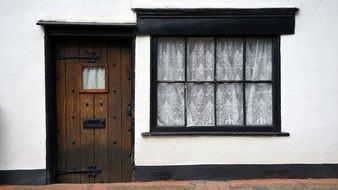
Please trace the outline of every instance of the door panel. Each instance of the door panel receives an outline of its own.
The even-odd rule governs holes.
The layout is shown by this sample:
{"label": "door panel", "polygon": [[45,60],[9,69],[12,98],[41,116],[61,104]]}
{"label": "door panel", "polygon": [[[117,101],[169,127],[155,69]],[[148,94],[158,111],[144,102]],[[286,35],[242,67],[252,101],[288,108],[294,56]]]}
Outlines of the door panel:
{"label": "door panel", "polygon": [[[112,63],[110,68],[111,75],[109,75],[109,87],[111,87],[111,93],[108,94],[108,111],[112,116],[107,118],[107,122],[113,126],[117,126],[121,124],[121,114],[122,116],[121,110],[115,108],[121,108],[122,102],[121,103],[122,95],[122,91],[117,89],[122,89],[121,78],[121,49],[117,47],[110,47],[107,58],[108,58],[108,62]],[[108,158],[109,162],[117,164],[110,164],[108,165],[110,173],[109,174],[109,180],[112,182],[118,182],[122,181],[121,172],[122,159],[121,158],[121,147],[122,143],[121,139],[121,127],[112,127],[108,129],[108,141],[114,142],[108,144],[108,152],[109,150]]]}
{"label": "door panel", "polygon": [[132,91],[128,90],[128,86],[131,86],[131,77],[130,79],[131,73],[131,65],[127,63],[131,63],[130,55],[130,51],[128,48],[124,47],[122,48],[121,49],[121,67],[122,73],[126,73],[127,75],[126,77],[122,77],[122,92],[124,97],[122,100],[122,126],[124,126],[121,133],[122,139],[122,161],[123,159],[122,166],[122,181],[131,181],[131,164],[127,164],[131,162],[131,153],[128,147],[131,147],[131,138],[127,138],[130,134],[131,130],[131,126],[130,117],[128,111],[131,107],[131,101],[127,101],[131,99],[131,92]]}
{"label": "door panel", "polygon": [[[92,40],[67,40],[56,43],[56,75],[57,107],[57,116],[56,175],[57,182],[68,183],[98,183],[130,181],[132,172],[131,148],[132,144],[131,137],[131,117],[127,112],[131,103],[131,82],[130,78],[131,68],[131,64],[130,45],[121,42]],[[102,66],[105,68],[106,91],[102,90],[92,90],[87,91],[82,89],[82,66]],[[91,118],[104,118],[105,124],[105,128],[83,128],[83,120]],[[95,76],[100,75],[96,72]]]}
{"label": "door panel", "polygon": [[[68,59],[70,60],[66,60],[65,66],[66,70],[66,87],[65,85],[66,93],[66,129],[65,127],[66,133],[66,144],[67,150],[66,154],[67,162],[66,160],[67,169],[79,169],[81,165],[78,161],[80,158],[80,146],[81,148],[80,139],[80,127],[75,127],[80,125],[79,117],[79,110],[78,106],[79,106],[78,100],[79,96],[78,89],[78,83],[79,79],[77,75],[73,72],[77,70],[79,64],[77,60],[73,59]],[[67,42],[66,52],[65,56],[72,56],[78,54],[78,49],[79,45],[78,42]],[[69,183],[76,182],[80,180],[80,176],[75,174],[70,174],[66,176]]]}

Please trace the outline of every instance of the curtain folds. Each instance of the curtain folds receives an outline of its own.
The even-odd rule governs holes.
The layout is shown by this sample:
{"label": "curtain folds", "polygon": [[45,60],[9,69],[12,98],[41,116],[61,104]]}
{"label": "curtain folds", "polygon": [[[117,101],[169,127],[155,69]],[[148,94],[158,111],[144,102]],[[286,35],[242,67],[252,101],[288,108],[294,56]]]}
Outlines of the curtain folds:
{"label": "curtain folds", "polygon": [[214,126],[214,85],[210,84],[188,84],[187,95],[187,126]]}
{"label": "curtain folds", "polygon": [[272,125],[272,85],[270,84],[247,84],[245,89],[246,93],[246,98],[247,120],[247,125]]}
{"label": "curtain folds", "polygon": [[217,58],[216,69],[217,80],[242,80],[243,78],[243,39],[239,38],[223,38],[217,40],[217,53],[216,51]]}
{"label": "curtain folds", "polygon": [[247,39],[246,52],[246,79],[249,80],[271,80],[272,76],[272,41],[269,39]]}
{"label": "curtain folds", "polygon": [[105,68],[101,67],[87,67],[83,68],[83,89],[105,89]]}
{"label": "curtain folds", "polygon": [[217,125],[243,125],[243,100],[242,85],[240,84],[218,84],[217,87],[217,97],[216,102],[217,112]]}
{"label": "curtain folds", "polygon": [[188,38],[187,43],[187,80],[190,81],[213,81],[214,79],[214,44],[214,39],[212,38]]}
{"label": "curtain folds", "polygon": [[[165,37],[167,38],[158,38],[157,53],[157,80],[162,82],[157,85],[157,125],[160,126],[231,126],[249,126],[272,125],[272,83],[269,82],[272,80],[272,38],[179,38]],[[171,81],[171,83],[165,83],[165,81]],[[258,81],[255,83],[250,81]]]}
{"label": "curtain folds", "polygon": [[159,38],[157,50],[158,51],[157,56],[158,54],[157,65],[157,79],[160,80],[169,80],[167,81],[179,80],[181,81],[185,79],[185,46],[185,42],[184,38]]}
{"label": "curtain folds", "polygon": [[158,108],[157,119],[157,125],[160,126],[184,126],[185,122],[184,113],[184,84],[158,84],[157,103]]}

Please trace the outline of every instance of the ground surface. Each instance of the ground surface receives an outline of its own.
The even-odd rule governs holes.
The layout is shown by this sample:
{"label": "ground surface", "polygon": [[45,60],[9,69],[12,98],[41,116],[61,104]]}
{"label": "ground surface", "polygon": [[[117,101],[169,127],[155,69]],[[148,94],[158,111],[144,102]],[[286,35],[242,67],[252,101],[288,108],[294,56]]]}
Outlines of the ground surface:
{"label": "ground surface", "polygon": [[103,184],[57,184],[41,186],[27,186],[5,185],[0,186],[0,190],[80,190],[84,189],[89,190],[137,190],[154,190],[158,189],[173,190],[239,190],[298,190],[306,189],[317,190],[338,190],[338,179],[260,179],[256,180],[242,180],[220,181],[168,181],[146,182],[119,183]]}

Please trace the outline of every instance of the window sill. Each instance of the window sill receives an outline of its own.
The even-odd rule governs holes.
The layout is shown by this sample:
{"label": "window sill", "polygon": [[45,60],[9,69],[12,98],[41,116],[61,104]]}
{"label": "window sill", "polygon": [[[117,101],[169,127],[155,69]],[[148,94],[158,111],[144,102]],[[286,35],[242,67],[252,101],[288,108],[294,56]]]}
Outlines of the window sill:
{"label": "window sill", "polygon": [[144,132],[140,135],[143,137],[160,136],[289,136],[291,135],[287,132]]}

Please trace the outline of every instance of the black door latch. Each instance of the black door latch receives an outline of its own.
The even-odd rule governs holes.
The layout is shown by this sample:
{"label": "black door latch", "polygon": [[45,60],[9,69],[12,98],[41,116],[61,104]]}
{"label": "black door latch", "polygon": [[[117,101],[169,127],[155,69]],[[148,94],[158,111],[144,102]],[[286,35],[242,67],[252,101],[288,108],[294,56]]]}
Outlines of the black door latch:
{"label": "black door latch", "polygon": [[126,113],[128,117],[134,116],[133,115],[133,113],[131,112],[133,112],[131,104],[128,104],[127,111],[127,113]]}

